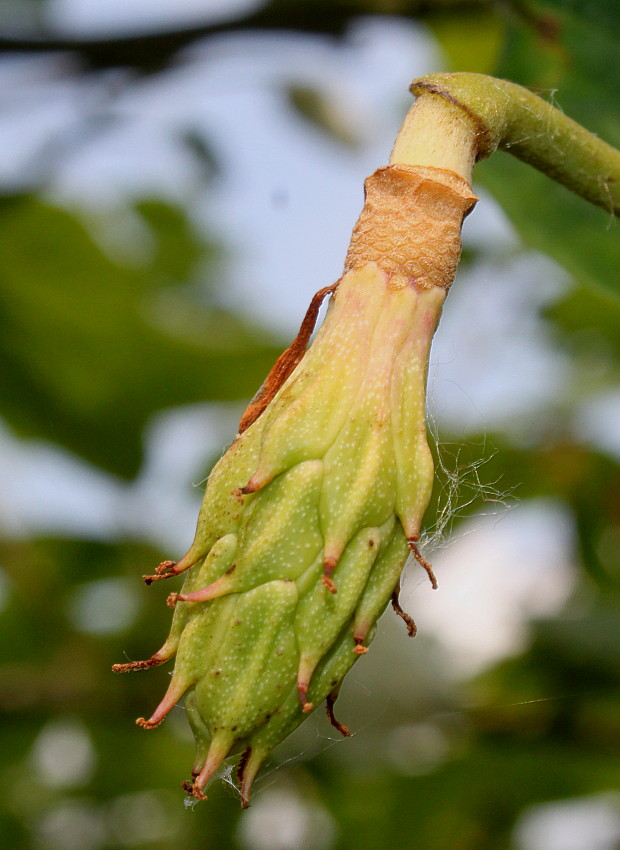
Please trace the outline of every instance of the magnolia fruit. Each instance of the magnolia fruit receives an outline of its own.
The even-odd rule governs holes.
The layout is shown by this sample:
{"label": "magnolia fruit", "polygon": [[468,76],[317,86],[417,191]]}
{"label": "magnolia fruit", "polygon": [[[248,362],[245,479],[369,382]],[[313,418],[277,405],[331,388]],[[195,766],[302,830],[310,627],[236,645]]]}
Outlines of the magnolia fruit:
{"label": "magnolia fruit", "polygon": [[[241,752],[238,771],[243,806],[248,805],[252,783],[264,758],[325,698],[329,717],[345,736],[349,731],[333,717],[333,703],[346,672],[368,649],[378,618],[390,600],[413,635],[416,626],[398,605],[399,578],[411,550],[435,582],[435,577],[415,546],[433,485],[433,463],[425,432],[425,386],[430,343],[459,257],[461,221],[476,201],[467,182],[453,172],[428,167],[388,166],[366,181],[366,205],[355,228],[342,279],[316,295],[296,341],[280,358],[242,419],[240,434],[209,476],[193,544],[181,562],[163,562],[146,583],[186,572],[182,590],[168,598],[175,611],[168,640],[149,660],[115,666],[117,672],[160,665],[176,654],[176,666],[165,696],[150,718],[136,721],[146,729],[156,728],[182,697],[197,744],[192,780],[184,785],[195,798],[204,799],[204,789],[229,754]],[[311,346],[307,346],[321,300],[329,294],[330,302],[325,320]]]}

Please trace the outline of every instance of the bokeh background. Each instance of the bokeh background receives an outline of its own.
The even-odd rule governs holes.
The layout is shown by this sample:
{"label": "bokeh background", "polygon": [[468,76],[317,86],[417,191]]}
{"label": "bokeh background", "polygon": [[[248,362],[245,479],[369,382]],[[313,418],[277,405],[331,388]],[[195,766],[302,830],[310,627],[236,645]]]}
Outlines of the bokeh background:
{"label": "bokeh background", "polygon": [[465,225],[463,262],[434,345],[428,399],[440,470],[423,548],[438,573],[440,589],[434,594],[414,566],[407,573],[403,597],[420,628],[414,643],[388,612],[370,653],[348,675],[338,713],[356,735],[339,741],[320,710],[278,750],[257,783],[253,807],[242,815],[228,769],[201,806],[186,805],[181,787],[194,751],[181,706],[158,731],[146,734],[132,723],[157,704],[170,674],[165,668],[122,678],[109,673],[112,662],[150,656],[168,631],[167,586],[142,587],[140,575],[188,548],[207,471],[234,434],[238,417],[275,357],[293,335],[313,292],[339,278],[350,231],[362,204],[363,178],[387,160],[415,76],[444,69],[492,73],[532,87],[611,143],[620,146],[620,6],[603,0],[3,0],[0,4],[0,588],[0,845],[13,850],[173,850],[380,850],[617,850],[620,845],[620,295],[618,223],[502,152],[476,169],[479,206]]}

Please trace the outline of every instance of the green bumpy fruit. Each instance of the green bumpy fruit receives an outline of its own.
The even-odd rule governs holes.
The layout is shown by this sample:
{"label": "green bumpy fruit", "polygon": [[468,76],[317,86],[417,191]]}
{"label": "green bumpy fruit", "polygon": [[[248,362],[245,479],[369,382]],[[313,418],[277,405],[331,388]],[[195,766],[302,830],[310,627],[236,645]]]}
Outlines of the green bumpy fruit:
{"label": "green bumpy fruit", "polygon": [[[183,588],[168,599],[175,609],[171,631],[165,645],[147,661],[115,666],[118,671],[156,666],[176,655],[175,668],[166,695],[150,718],[136,721],[145,728],[155,728],[183,696],[197,746],[192,781],[185,786],[198,799],[229,753],[242,752],[238,770],[243,806],[248,805],[252,783],[264,758],[325,698],[330,719],[343,734],[349,733],[333,716],[333,703],[346,672],[368,649],[377,620],[391,599],[413,635],[416,627],[398,605],[399,578],[411,549],[434,576],[414,546],[433,485],[433,462],[425,434],[425,384],[430,345],[447,289],[386,267],[373,259],[348,270],[333,293],[325,320],[311,345],[256,419],[241,433],[210,474],[192,547],[179,563],[164,562],[146,583],[187,571]],[[464,210],[460,206],[455,225],[459,229]]]}
{"label": "green bumpy fruit", "polygon": [[[169,598],[176,608],[171,633],[164,647],[142,666],[153,666],[176,654],[176,665],[166,697],[148,721],[138,721],[148,729],[158,725],[183,695],[198,748],[192,791],[197,797],[233,748],[243,747],[241,780],[244,803],[249,800],[251,780],[268,752],[297,726],[312,708],[336,691],[345,673],[366,649],[375,621],[392,596],[432,491],[433,466],[423,421],[427,350],[443,302],[444,290],[396,286],[375,263],[343,277],[317,339],[262,415],[237,440],[212,471],[202,505],[196,538],[182,566],[192,563],[181,592]],[[408,416],[392,414],[394,396],[408,407]]]}

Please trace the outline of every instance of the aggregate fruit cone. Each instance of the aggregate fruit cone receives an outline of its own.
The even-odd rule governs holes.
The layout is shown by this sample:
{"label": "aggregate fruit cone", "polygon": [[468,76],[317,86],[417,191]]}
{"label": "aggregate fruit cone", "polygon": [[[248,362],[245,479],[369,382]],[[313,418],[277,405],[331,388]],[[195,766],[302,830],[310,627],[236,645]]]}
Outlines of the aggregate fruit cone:
{"label": "aggregate fruit cone", "polygon": [[[163,562],[146,583],[184,573],[183,589],[168,598],[175,610],[171,632],[164,646],[147,661],[114,666],[119,671],[155,666],[176,655],[175,669],[165,696],[150,718],[136,721],[146,729],[155,728],[182,697],[198,745],[192,778],[185,788],[198,799],[227,756],[240,751],[238,773],[243,805],[248,805],[253,779],[267,755],[324,699],[334,726],[349,734],[333,717],[333,702],[347,670],[368,649],[377,620],[391,599],[413,635],[416,627],[398,605],[399,576],[411,551],[435,578],[415,546],[432,489],[433,464],[426,437],[425,388],[430,343],[459,258],[461,223],[476,201],[466,180],[451,171],[429,167],[387,166],[366,181],[366,203],[353,234],[343,276],[337,284],[317,294],[295,343],[282,355],[242,420],[241,433],[210,474],[193,544],[181,562]],[[306,348],[321,299],[330,294],[328,313],[312,344]]]}

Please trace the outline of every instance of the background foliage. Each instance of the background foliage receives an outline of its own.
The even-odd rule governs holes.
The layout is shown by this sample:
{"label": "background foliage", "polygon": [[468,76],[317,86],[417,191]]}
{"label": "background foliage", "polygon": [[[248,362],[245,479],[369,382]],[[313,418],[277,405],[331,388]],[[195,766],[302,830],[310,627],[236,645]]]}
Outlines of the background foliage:
{"label": "background foliage", "polygon": [[[525,245],[547,254],[566,269],[572,282],[544,311],[548,332],[570,363],[571,384],[561,401],[515,440],[508,431],[468,435],[461,463],[489,454],[483,475],[520,499],[550,498],[570,511],[574,529],[575,590],[559,615],[532,621],[521,651],[474,677],[455,679],[442,673],[442,649],[423,637],[411,647],[398,630],[389,652],[343,694],[341,713],[360,735],[335,747],[322,719],[313,720],[275,759],[283,765],[260,783],[255,808],[243,816],[228,783],[215,784],[207,804],[185,811],[179,785],[186,775],[192,749],[181,712],[152,736],[135,729],[131,721],[157,703],[166,673],[120,678],[107,673],[113,661],[148,656],[160,643],[167,621],[161,594],[139,590],[139,575],[171,553],[119,522],[116,536],[63,536],[60,529],[28,536],[8,529],[0,550],[2,577],[0,707],[2,711],[0,833],[6,848],[283,848],[372,850],[392,846],[437,850],[605,850],[620,846],[619,806],[620,790],[620,474],[617,451],[595,448],[575,429],[575,414],[596,394],[618,392],[620,290],[617,223],[504,154],[498,154],[475,175],[502,205]],[[221,283],[234,240],[208,238],[193,220],[192,205],[153,197],[136,202],[133,211],[153,249],[137,263],[102,248],[105,222],[49,200],[48,174],[72,149],[63,152],[48,152],[22,185],[6,185],[0,205],[0,333],[2,417],[15,446],[53,445],[102,473],[118,488],[135,486],[148,461],[145,435],[157,414],[183,404],[247,401],[285,341],[227,300]],[[72,74],[83,78],[131,65],[137,77],[170,72],[182,48],[235,31],[310,31],[320,39],[341,39],[358,16],[389,16],[422,23],[441,46],[443,69],[496,73],[550,95],[568,114],[620,147],[619,9],[604,0],[547,0],[518,2],[339,0],[274,0],[236,18],[180,30],[80,40],[36,26],[46,4],[29,3],[29,25],[0,32],[0,48],[7,57],[64,49],[73,57]],[[290,108],[315,128],[350,145],[356,133],[334,117],[328,93],[281,82]],[[206,193],[224,167],[202,137],[185,139],[204,167]],[[555,833],[536,832],[536,816],[553,804]],[[117,606],[117,618],[97,629],[98,611]],[[588,815],[601,827],[581,838],[577,826]],[[463,520],[485,507],[476,488]],[[441,427],[440,440],[461,442],[459,430]],[[205,456],[228,438],[210,436]],[[465,255],[465,269],[475,261],[478,248]],[[204,456],[194,482],[209,469]]]}

